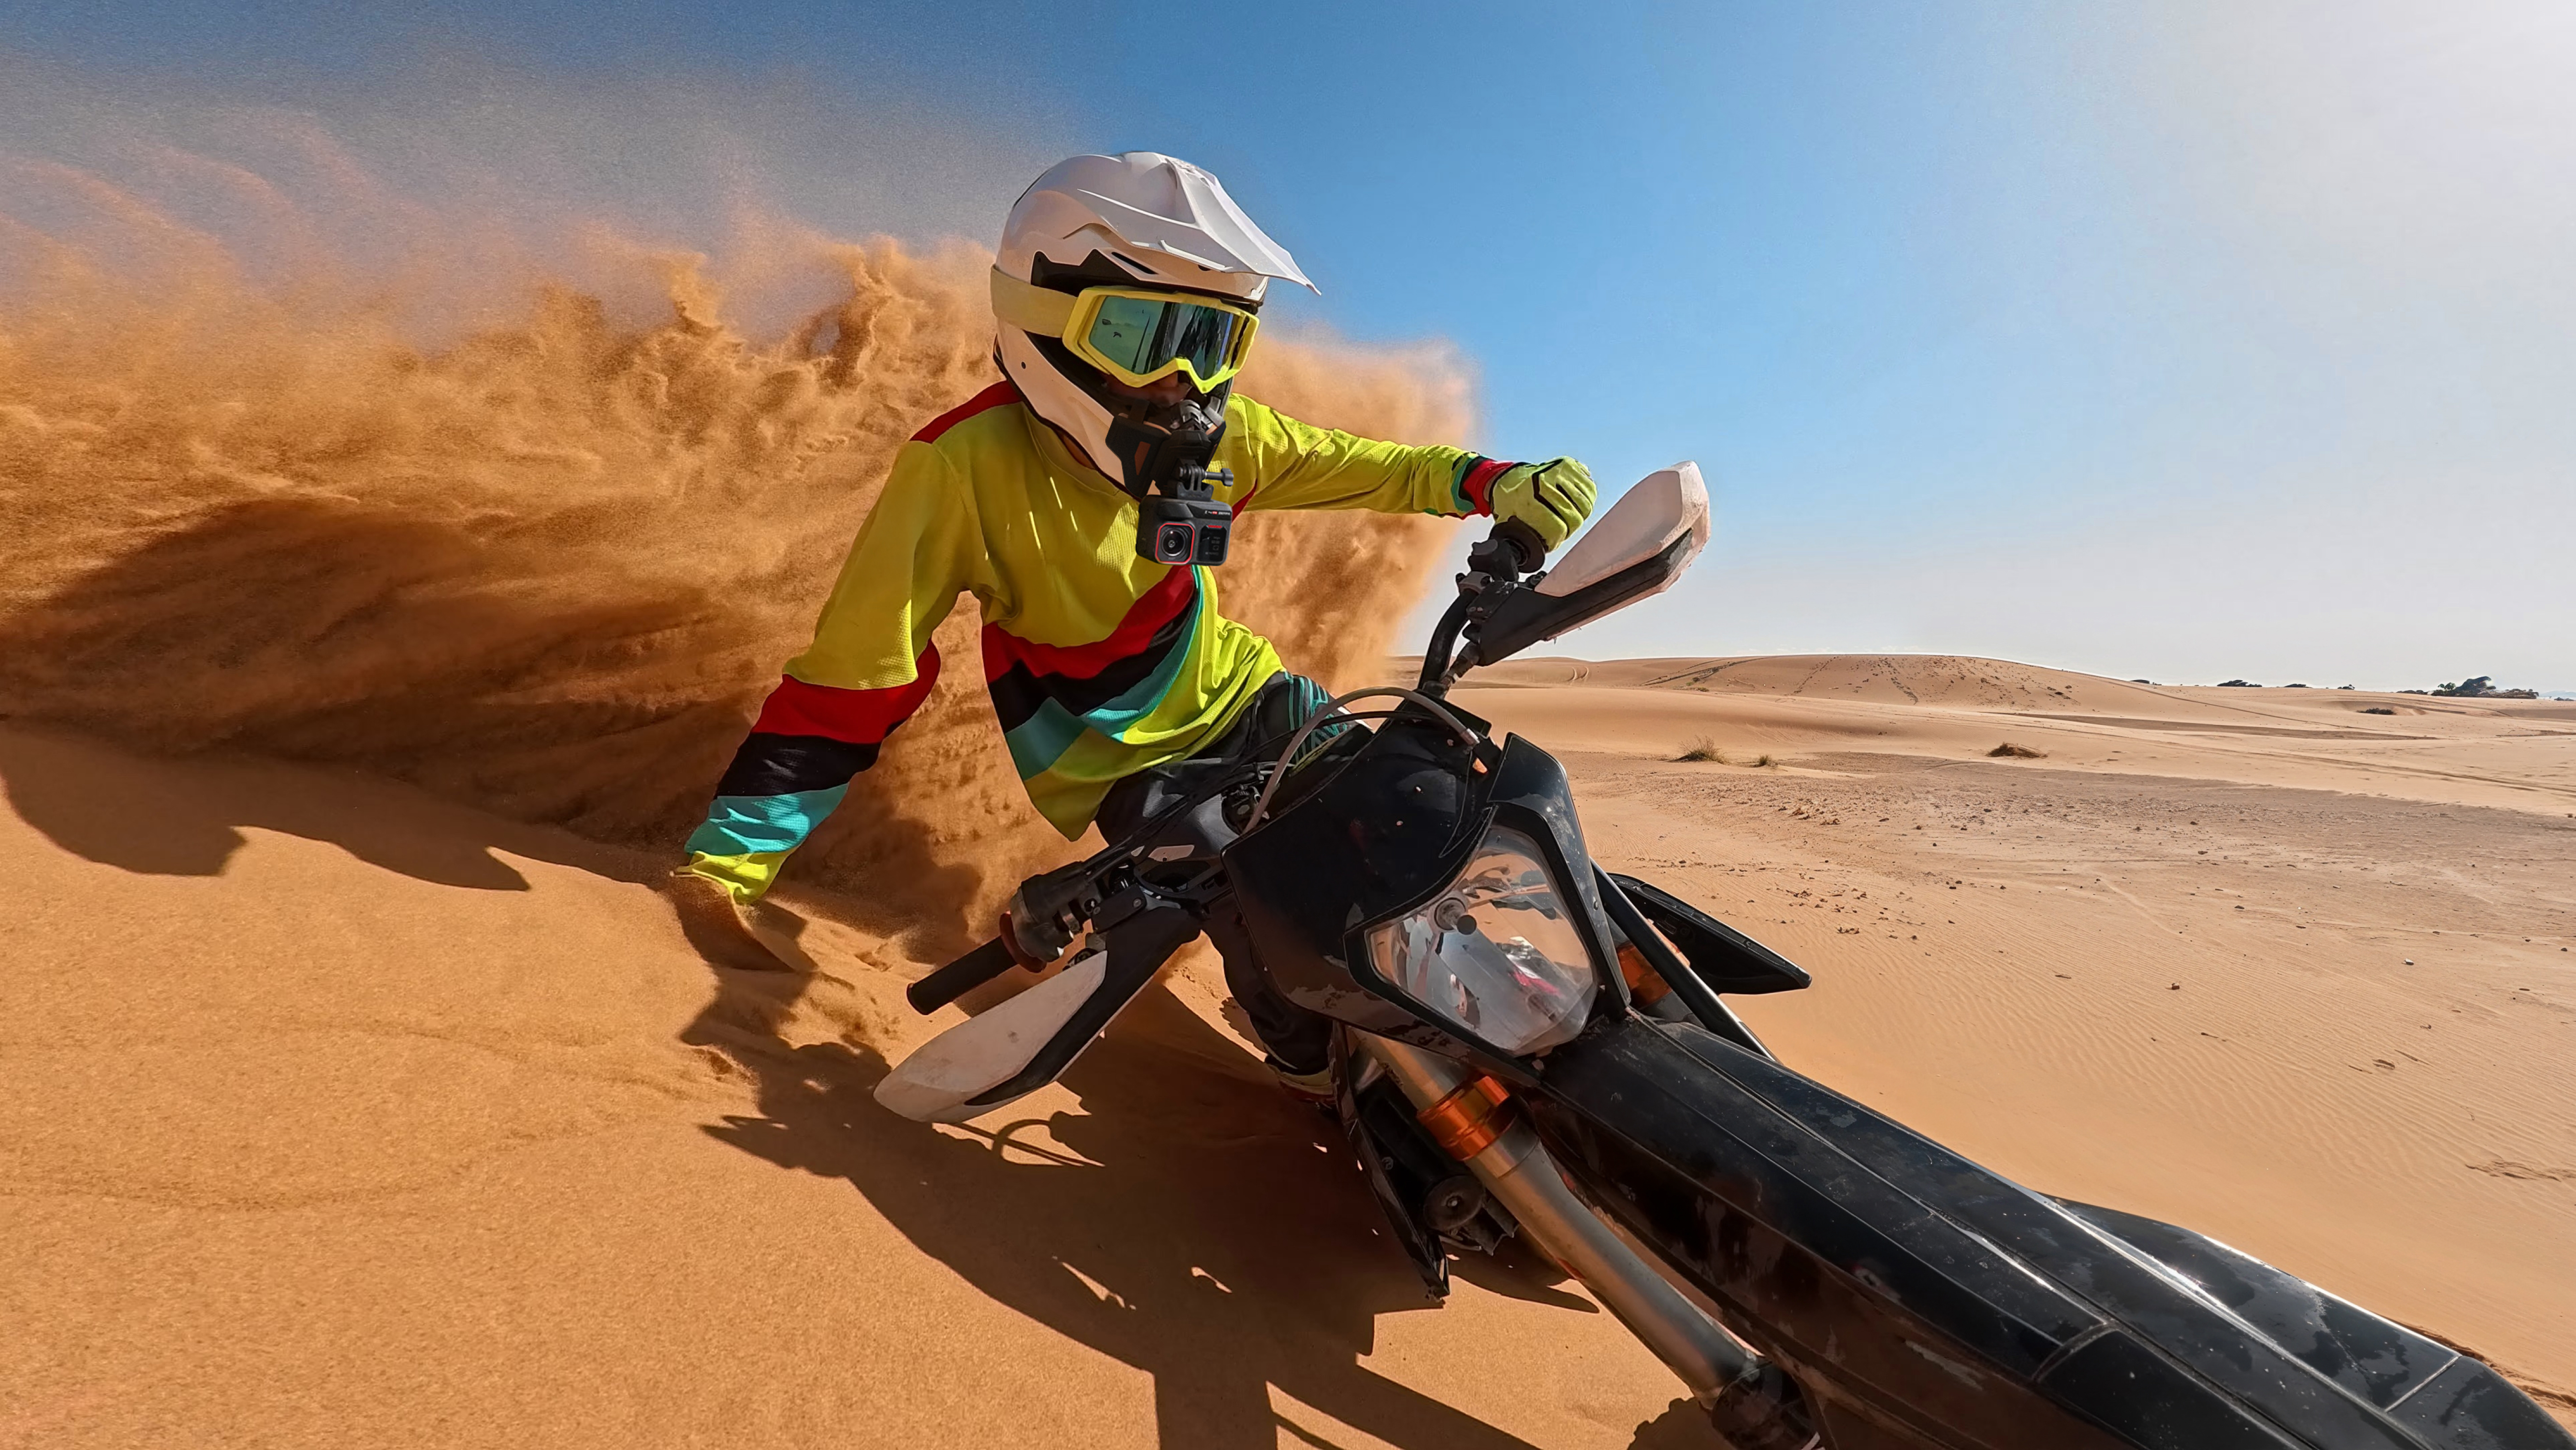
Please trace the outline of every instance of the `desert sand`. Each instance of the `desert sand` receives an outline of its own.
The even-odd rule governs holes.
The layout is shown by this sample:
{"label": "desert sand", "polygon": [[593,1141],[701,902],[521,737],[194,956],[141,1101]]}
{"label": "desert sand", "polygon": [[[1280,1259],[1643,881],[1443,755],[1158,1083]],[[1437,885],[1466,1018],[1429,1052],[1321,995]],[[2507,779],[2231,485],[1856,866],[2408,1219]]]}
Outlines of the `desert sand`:
{"label": "desert sand", "polygon": [[[937,956],[853,897],[786,892],[807,974],[710,968],[650,887],[666,858],[509,821],[353,770],[231,756],[155,760],[56,727],[0,724],[9,1000],[0,1045],[0,1445],[634,1445],[1704,1446],[1674,1381],[1572,1286],[1525,1262],[1467,1264],[1446,1307],[1425,1303],[1328,1126],[1267,1084],[1204,953],[1183,960],[1058,1087],[962,1130],[897,1121],[867,1096],[884,1064],[959,1016],[912,1017],[899,992]],[[1740,1005],[1785,1060],[2040,1189],[2185,1222],[2491,1359],[2566,1415],[2576,1400],[2576,707],[2285,690],[2156,689],[1987,661],[1864,658],[1514,663],[1458,700],[1566,755],[1598,856],[1698,900],[1811,969],[1814,989]],[[1705,739],[1727,762],[1671,759]]]}

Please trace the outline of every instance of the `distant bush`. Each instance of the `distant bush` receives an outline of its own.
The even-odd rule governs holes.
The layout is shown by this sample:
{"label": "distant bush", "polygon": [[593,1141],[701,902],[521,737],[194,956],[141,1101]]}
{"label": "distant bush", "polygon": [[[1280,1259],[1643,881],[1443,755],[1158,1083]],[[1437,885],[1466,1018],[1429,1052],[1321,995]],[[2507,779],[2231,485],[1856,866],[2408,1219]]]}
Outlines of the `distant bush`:
{"label": "distant bush", "polygon": [[1755,767],[1772,767],[1775,763],[1774,758],[1766,753],[1758,756],[1753,763]]}
{"label": "distant bush", "polygon": [[2457,683],[2446,683],[2431,691],[2431,695],[2470,698],[2529,699],[2539,698],[2535,689],[2496,689],[2489,676],[2477,676]]}
{"label": "distant bush", "polygon": [[1986,753],[1989,758],[2010,758],[2033,759],[2046,758],[2043,751],[2009,742],[2005,742]]}
{"label": "distant bush", "polygon": [[2307,689],[2311,687],[2306,684],[2301,683],[2292,683],[2283,687],[2290,689]]}
{"label": "distant bush", "polygon": [[2220,682],[2220,687],[2262,688],[2257,683],[2239,678]]}
{"label": "distant bush", "polygon": [[2360,713],[2385,716],[2392,716],[2397,713],[2394,709],[2387,707],[2366,707]]}
{"label": "distant bush", "polygon": [[2341,691],[2353,691],[2357,687],[2351,684],[2347,684],[2336,688]]}
{"label": "distant bush", "polygon": [[1711,738],[1702,736],[1675,758],[1675,762],[1699,762],[1728,763],[1727,757]]}

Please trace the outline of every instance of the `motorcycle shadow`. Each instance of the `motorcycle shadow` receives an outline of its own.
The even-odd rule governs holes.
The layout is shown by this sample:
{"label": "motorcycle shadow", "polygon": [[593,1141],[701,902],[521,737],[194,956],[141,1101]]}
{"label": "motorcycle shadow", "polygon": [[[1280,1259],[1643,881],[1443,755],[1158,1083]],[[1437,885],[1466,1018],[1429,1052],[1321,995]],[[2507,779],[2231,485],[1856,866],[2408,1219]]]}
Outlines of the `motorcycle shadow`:
{"label": "motorcycle shadow", "polygon": [[[706,1132],[777,1165],[848,1181],[912,1243],[1000,1303],[1153,1377],[1159,1443],[1168,1450],[1332,1444],[1332,1428],[1300,1425],[1300,1404],[1403,1450],[1512,1450],[1530,1443],[1364,1367],[1378,1315],[1431,1308],[1418,1280],[1391,1245],[1337,1127],[1281,1095],[1245,1053],[1157,987],[1149,990],[1063,1080],[1084,1111],[1008,1117],[945,1129],[897,1118],[870,1096],[888,1066],[875,1047],[857,1039],[795,1047],[744,1030],[782,1020],[797,988],[780,974],[718,973],[720,990],[688,1037],[725,1048],[755,1077],[759,1116],[729,1117]],[[1509,1272],[1509,1264],[1481,1266],[1475,1279],[1525,1298],[1590,1308],[1587,1302]],[[1639,1446],[1714,1445],[1703,1418],[1696,1442],[1671,1437],[1671,1412],[1642,1428]],[[1295,1405],[1274,1406],[1273,1385]]]}

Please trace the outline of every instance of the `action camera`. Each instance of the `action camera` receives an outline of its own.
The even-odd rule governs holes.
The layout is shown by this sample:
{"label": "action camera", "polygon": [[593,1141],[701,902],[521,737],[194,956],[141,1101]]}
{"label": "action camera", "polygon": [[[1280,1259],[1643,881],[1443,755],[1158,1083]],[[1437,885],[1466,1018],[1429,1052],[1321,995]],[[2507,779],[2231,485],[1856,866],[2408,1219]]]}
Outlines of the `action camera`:
{"label": "action camera", "polygon": [[1218,566],[1227,559],[1233,510],[1213,497],[1213,483],[1232,483],[1231,473],[1225,470],[1208,471],[1185,466],[1167,491],[1139,499],[1137,551],[1144,558],[1169,565]]}

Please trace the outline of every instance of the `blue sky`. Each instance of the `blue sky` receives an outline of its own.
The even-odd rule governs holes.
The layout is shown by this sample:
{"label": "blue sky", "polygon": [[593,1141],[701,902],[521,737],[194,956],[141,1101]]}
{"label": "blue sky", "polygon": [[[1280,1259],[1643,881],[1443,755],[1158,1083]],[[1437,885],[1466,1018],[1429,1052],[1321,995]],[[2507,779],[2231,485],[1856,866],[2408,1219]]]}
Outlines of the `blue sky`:
{"label": "blue sky", "polygon": [[308,109],[389,175],[484,172],[681,237],[712,228],[742,190],[833,230],[989,236],[1030,173],[1070,150],[1165,149],[1212,167],[1326,290],[1289,310],[1364,340],[1451,339],[1481,370],[1481,447],[1507,457],[1577,454],[1611,485],[1683,456],[1701,461],[1720,503],[1720,544],[1678,593],[1565,641],[1587,655],[1900,650],[1990,654],[2123,676],[2417,686],[2470,673],[2576,691],[2576,155],[2576,10],[2551,0],[1992,4],[1088,6],[1084,5],[80,5],[22,1],[0,19],[0,57],[18,94],[56,97],[0,123],[6,150],[76,154],[105,114],[235,104]]}

